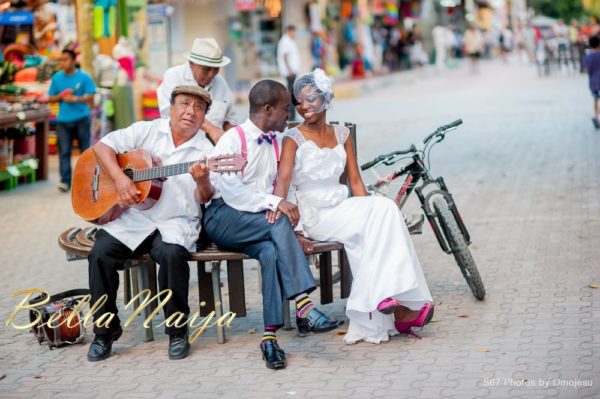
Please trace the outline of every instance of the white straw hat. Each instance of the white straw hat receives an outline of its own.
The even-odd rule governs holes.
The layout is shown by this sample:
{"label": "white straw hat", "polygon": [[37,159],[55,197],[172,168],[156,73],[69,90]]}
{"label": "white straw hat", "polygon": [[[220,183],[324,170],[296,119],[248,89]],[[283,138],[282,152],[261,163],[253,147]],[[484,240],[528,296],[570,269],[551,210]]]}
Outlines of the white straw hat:
{"label": "white straw hat", "polygon": [[211,67],[222,67],[232,62],[229,58],[224,56],[222,51],[216,41],[212,38],[199,38],[195,39],[191,50],[183,55],[191,62],[200,65]]}

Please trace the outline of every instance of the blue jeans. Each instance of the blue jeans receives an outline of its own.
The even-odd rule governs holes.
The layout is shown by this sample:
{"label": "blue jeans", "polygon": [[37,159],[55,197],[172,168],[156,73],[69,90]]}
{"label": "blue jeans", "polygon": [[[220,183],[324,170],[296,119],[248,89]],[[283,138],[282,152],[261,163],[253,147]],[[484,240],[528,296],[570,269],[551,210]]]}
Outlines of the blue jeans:
{"label": "blue jeans", "polygon": [[74,138],[77,138],[79,145],[79,149],[82,153],[90,146],[91,124],[89,117],[84,118],[76,121],[68,122],[57,122],[56,128],[58,139],[59,159],[60,181],[70,186],[72,177],[71,160],[72,142]]}
{"label": "blue jeans", "polygon": [[273,224],[269,224],[265,217],[265,212],[252,213],[248,212],[241,212],[229,206],[221,199],[213,199],[206,211],[204,225],[209,238],[221,248],[239,251],[259,261],[261,267],[263,300],[263,317],[265,326],[283,326],[283,299],[293,299],[299,294],[312,292],[316,287],[305,256],[287,217],[282,216]]}

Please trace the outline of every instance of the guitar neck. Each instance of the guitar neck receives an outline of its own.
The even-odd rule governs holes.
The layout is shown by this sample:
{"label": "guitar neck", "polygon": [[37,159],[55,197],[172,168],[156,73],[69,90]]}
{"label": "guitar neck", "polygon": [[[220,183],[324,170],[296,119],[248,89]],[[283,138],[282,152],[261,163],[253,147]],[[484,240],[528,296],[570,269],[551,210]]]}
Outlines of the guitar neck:
{"label": "guitar neck", "polygon": [[159,179],[171,176],[183,174],[188,173],[188,168],[196,162],[194,161],[182,163],[155,167],[143,169],[134,170],[132,179],[134,182],[138,182],[156,179]]}

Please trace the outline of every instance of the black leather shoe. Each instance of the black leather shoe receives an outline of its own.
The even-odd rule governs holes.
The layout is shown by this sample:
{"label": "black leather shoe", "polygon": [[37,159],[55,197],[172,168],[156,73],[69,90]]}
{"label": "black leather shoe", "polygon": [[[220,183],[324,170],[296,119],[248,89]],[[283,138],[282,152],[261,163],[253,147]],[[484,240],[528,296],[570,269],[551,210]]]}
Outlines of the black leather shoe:
{"label": "black leather shoe", "polygon": [[169,342],[169,347],[168,351],[170,360],[177,360],[185,358],[189,353],[191,347],[188,341],[188,337],[187,332],[186,334],[177,336],[170,335]]}
{"label": "black leather shoe", "polygon": [[260,347],[262,352],[262,356],[266,363],[266,367],[272,369],[284,369],[287,365],[285,352],[280,348],[276,340],[266,340],[261,343]]}
{"label": "black leather shoe", "polygon": [[122,334],[123,330],[119,327],[118,329],[108,334],[104,335],[96,335],[94,339],[90,345],[87,356],[88,361],[94,362],[104,360],[110,356],[113,342],[117,340]]}
{"label": "black leather shoe", "polygon": [[296,317],[296,323],[298,331],[298,335],[302,337],[306,336],[309,332],[320,333],[331,331],[344,324],[344,321],[340,321],[330,318],[315,308],[312,308],[305,318],[300,318]]}

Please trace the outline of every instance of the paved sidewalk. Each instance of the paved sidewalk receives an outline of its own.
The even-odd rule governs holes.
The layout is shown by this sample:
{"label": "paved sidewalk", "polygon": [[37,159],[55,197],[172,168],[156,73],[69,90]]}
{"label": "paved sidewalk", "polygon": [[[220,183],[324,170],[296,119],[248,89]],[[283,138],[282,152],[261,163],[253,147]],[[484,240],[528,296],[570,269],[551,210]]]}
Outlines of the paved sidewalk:
{"label": "paved sidewalk", "polygon": [[[423,340],[398,335],[380,346],[362,343],[347,347],[336,333],[297,338],[294,331],[280,332],[279,339],[289,358],[286,371],[266,370],[260,356],[261,306],[255,262],[245,265],[248,317],[234,320],[226,345],[217,345],[215,329],[210,329],[192,345],[192,355],[182,361],[167,360],[167,340],[160,328],[155,328],[155,342],[143,343],[138,320],[113,347],[114,355],[104,362],[91,363],[86,360],[87,344],[51,350],[37,344],[32,334],[4,326],[0,328],[0,398],[193,398],[501,398],[600,398],[600,289],[591,288],[600,284],[600,132],[593,129],[590,119],[591,101],[584,76],[556,76],[538,80],[534,68],[485,63],[480,76],[470,77],[463,68],[412,82],[394,82],[371,93],[336,103],[329,119],[357,122],[359,157],[364,161],[382,152],[405,148],[439,125],[461,117],[466,123],[432,151],[432,174],[444,176],[472,236],[472,250],[488,294],[484,302],[474,300],[451,257],[442,253],[428,227],[414,241],[436,304],[434,322],[422,330]],[[69,197],[56,191],[57,173],[56,158],[52,160],[51,180],[0,193],[0,282],[0,313],[5,321],[17,301],[10,292],[35,286],[52,292],[87,286],[87,269],[85,261],[68,262],[56,242],[58,234],[68,226],[83,225],[71,212]],[[344,301],[321,307],[328,313],[344,319]],[[196,273],[192,266],[190,305],[197,306]]]}

